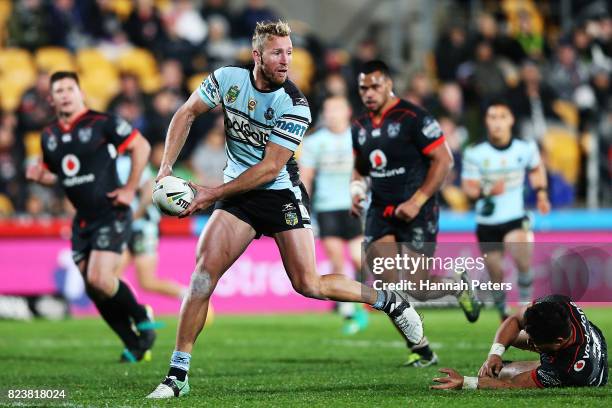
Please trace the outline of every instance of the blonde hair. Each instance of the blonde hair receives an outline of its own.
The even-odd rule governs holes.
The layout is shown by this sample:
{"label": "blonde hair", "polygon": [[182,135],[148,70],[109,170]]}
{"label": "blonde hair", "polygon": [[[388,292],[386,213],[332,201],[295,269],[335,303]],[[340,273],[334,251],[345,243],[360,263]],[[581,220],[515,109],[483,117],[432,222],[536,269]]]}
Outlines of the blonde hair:
{"label": "blonde hair", "polygon": [[276,36],[283,37],[289,36],[291,32],[290,26],[285,22],[281,20],[273,22],[257,22],[257,23],[252,39],[252,47],[262,53],[264,46],[265,42],[272,36]]}

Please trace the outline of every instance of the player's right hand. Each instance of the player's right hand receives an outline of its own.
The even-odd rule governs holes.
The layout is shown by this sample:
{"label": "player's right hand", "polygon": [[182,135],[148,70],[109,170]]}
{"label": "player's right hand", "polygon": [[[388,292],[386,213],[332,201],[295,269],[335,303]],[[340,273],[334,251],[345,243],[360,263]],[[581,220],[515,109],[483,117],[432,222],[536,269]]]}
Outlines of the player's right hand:
{"label": "player's right hand", "polygon": [[26,172],[26,179],[32,181],[36,182],[40,182],[45,170],[42,164],[43,163],[38,162],[35,164],[31,165],[27,167]]}
{"label": "player's right hand", "polygon": [[365,197],[360,196],[355,194],[352,198],[352,203],[351,207],[350,214],[355,217],[361,217],[362,214],[364,209],[364,205]]}
{"label": "player's right hand", "polygon": [[155,183],[160,182],[158,181],[165,177],[172,175],[172,166],[164,164],[162,164],[155,179]]}
{"label": "player's right hand", "polygon": [[478,376],[481,377],[489,377],[494,378],[498,377],[500,372],[503,367],[503,364],[501,356],[494,354],[490,354],[487,359],[483,364],[479,371]]}

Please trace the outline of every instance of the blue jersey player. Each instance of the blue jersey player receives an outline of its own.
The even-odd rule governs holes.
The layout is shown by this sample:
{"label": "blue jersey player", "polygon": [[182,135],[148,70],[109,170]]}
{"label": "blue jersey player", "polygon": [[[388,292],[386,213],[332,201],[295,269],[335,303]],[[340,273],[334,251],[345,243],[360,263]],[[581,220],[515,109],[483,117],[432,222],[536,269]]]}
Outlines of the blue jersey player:
{"label": "blue jersey player", "polygon": [[170,369],[164,381],[150,394],[148,398],[169,398],[182,396],[189,392],[187,375],[193,346],[205,323],[210,296],[222,275],[245,250],[252,240],[263,234],[275,238],[284,266],[294,288],[301,294],[312,298],[367,303],[387,313],[400,331],[417,344],[422,338],[422,321],[401,292],[374,290],[339,274],[319,275],[316,270],[313,235],[311,230],[307,195],[300,181],[294,153],[301,142],[311,120],[307,101],[297,87],[287,79],[292,51],[289,25],[279,22],[258,23],[252,39],[254,67],[223,67],[213,72],[175,114],[169,126],[164,153],[157,180],[172,173],[172,167],[185,141],[191,124],[195,118],[221,104],[225,119],[227,167],[224,172],[224,184],[213,189],[191,184],[197,193],[191,204],[180,216],[188,216],[215,203],[215,209],[197,245],[196,264],[188,292],[181,309],[175,348],[170,361]]}
{"label": "blue jersey player", "polygon": [[[546,187],[547,183],[545,168],[535,143],[513,138],[511,131],[514,121],[513,115],[507,104],[497,100],[488,107],[485,120],[488,133],[488,140],[467,149],[464,154],[462,174],[462,186],[468,197],[476,200],[477,226],[477,236],[485,261],[486,266],[493,282],[502,282],[503,278],[502,262],[504,249],[508,249],[516,264],[519,272],[518,281],[521,302],[529,302],[531,297],[532,274],[530,270],[533,235],[530,229],[524,205],[524,184],[526,173],[533,188],[537,190],[537,207],[542,214],[548,213],[550,209]],[[493,293],[495,304],[503,321],[506,317],[505,291],[497,291]]]}

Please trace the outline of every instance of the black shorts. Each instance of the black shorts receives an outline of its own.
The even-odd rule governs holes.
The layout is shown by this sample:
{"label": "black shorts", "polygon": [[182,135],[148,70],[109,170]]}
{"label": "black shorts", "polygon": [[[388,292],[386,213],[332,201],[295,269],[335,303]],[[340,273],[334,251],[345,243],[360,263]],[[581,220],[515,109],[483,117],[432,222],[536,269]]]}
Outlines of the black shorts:
{"label": "black shorts", "polygon": [[513,220],[500,224],[491,225],[479,224],[477,226],[476,233],[479,243],[480,248],[483,253],[494,251],[504,251],[504,237],[510,232],[514,230],[523,230],[528,231],[530,228],[530,223],[529,218],[526,216],[521,218]]}
{"label": "black shorts", "polygon": [[370,206],[367,212],[364,243],[367,245],[387,235],[393,235],[396,241],[407,244],[412,251],[431,257],[435,253],[438,229],[439,210],[437,204],[426,204],[416,218],[409,222],[406,222],[394,216],[395,206],[391,205],[384,207],[374,206]]}
{"label": "black shorts", "polygon": [[319,238],[336,237],[346,240],[351,240],[362,235],[362,228],[360,219],[356,217],[351,216],[349,210],[344,210],[326,211],[317,213],[317,219],[319,230]]}
{"label": "black shorts", "polygon": [[121,254],[125,249],[130,236],[131,212],[130,208],[120,208],[106,214],[95,220],[86,220],[79,217],[78,214],[74,217],[72,228],[72,255],[73,259],[76,264],[87,258],[92,250],[111,251]]}
{"label": "black shorts", "polygon": [[309,211],[309,196],[301,183],[300,186],[281,190],[253,190],[218,201],[215,205],[215,210],[223,210],[228,212],[252,226],[256,232],[256,239],[263,235],[272,236],[277,233],[293,229],[311,228],[311,223]]}

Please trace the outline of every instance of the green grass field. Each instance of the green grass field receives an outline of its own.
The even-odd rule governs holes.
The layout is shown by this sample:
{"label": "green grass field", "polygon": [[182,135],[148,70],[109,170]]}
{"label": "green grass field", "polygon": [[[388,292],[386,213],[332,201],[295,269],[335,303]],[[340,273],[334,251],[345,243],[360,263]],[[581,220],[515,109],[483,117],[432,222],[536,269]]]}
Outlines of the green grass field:
{"label": "green grass field", "polygon": [[[176,318],[166,318],[167,327],[160,330],[152,362],[128,365],[116,364],[121,348],[119,342],[99,318],[56,322],[0,322],[0,360],[2,366],[0,406],[15,404],[6,398],[7,389],[66,389],[67,399],[60,402],[21,400],[19,405],[109,406],[172,406],[251,407],[255,406],[328,407],[419,407],[462,406],[491,407],[496,406],[517,407],[582,405],[591,407],[612,405],[612,388],[511,391],[433,391],[428,388],[439,367],[452,366],[464,375],[475,375],[488,351],[498,320],[493,311],[485,311],[479,322],[473,325],[468,324],[459,310],[423,310],[426,333],[441,359],[441,366],[425,369],[399,368],[407,354],[399,336],[383,314],[375,313],[368,331],[349,337],[340,334],[341,321],[336,315],[238,316],[218,316],[213,325],[203,333],[195,350],[190,375],[191,393],[187,398],[150,402],[142,398],[156,386],[166,373],[169,358],[174,342]],[[586,314],[612,339],[612,314],[609,309],[588,309]],[[510,359],[535,359],[533,354],[512,350],[503,357]]]}

